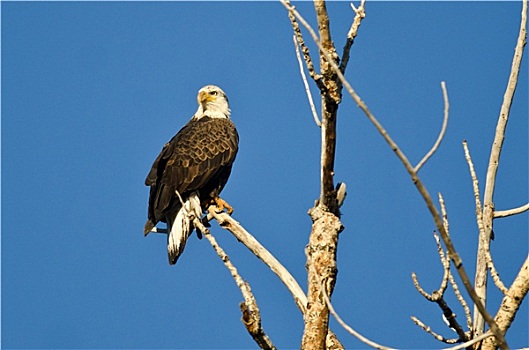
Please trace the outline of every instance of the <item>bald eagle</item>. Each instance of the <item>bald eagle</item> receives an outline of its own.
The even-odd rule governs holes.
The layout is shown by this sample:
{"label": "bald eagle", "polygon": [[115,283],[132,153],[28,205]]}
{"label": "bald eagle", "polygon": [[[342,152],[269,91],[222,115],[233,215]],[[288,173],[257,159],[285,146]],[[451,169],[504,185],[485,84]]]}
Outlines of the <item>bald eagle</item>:
{"label": "bald eagle", "polygon": [[193,218],[201,218],[203,211],[211,204],[215,204],[221,210],[226,209],[230,215],[233,209],[218,196],[226,184],[231,172],[233,163],[237,154],[239,137],[236,129],[230,118],[230,110],[227,96],[221,88],[209,84],[198,91],[198,109],[191,119],[164,147],[154,162],[145,182],[146,186],[150,186],[150,192],[148,208],[148,219],[144,228],[145,237],[154,229],[158,222],[167,223],[169,264],[174,265],[182,253],[189,235],[194,231]]}

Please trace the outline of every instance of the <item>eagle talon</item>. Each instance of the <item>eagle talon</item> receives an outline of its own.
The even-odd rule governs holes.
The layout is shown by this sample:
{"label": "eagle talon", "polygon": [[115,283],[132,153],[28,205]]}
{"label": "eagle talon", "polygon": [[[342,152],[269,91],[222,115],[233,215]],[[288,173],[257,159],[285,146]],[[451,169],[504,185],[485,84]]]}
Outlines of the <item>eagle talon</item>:
{"label": "eagle talon", "polygon": [[218,214],[222,213],[225,208],[227,212],[230,216],[233,212],[233,207],[224,200],[218,196],[212,199],[213,202],[216,206],[218,210],[216,211]]}

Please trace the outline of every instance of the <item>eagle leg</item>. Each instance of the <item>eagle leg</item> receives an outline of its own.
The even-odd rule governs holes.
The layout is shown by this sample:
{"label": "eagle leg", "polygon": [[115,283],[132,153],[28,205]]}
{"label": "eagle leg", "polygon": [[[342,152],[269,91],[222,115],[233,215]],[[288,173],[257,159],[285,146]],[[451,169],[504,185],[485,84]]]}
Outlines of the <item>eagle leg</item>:
{"label": "eagle leg", "polygon": [[215,196],[215,197],[211,199],[211,204],[216,206],[218,210],[217,213],[220,213],[224,211],[225,208],[227,212],[230,216],[233,212],[233,207],[228,203],[224,200],[218,196]]}

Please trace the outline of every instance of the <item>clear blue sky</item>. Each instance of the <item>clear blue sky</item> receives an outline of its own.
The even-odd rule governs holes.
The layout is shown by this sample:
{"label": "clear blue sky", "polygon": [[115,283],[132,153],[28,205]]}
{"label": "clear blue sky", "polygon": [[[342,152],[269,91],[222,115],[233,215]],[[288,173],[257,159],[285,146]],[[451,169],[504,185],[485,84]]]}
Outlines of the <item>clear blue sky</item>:
{"label": "clear blue sky", "polygon": [[[235,207],[234,216],[305,285],[304,250],[312,222],[306,213],[319,194],[319,131],[312,119],[298,69],[287,12],[278,2],[192,2],[2,2],[2,348],[256,348],[240,321],[240,291],[207,241],[192,237],[176,267],[167,264],[165,237],[153,235],[143,238],[148,192],[143,180],[161,148],[195,112],[197,90],[205,84],[217,84],[227,92],[240,137],[240,151],[223,197]],[[433,196],[442,191],[448,208],[452,237],[468,271],[473,277],[477,234],[473,193],[461,142],[467,139],[483,190],[489,154],[518,31],[521,2],[472,3],[367,2],[367,13],[352,51],[347,76],[367,104],[415,164],[432,145],[441,126],[443,108],[440,81],[447,81],[451,109],[447,134],[440,149],[419,174]],[[336,180],[348,183],[348,197],[342,209],[345,230],[341,235],[338,260],[339,272],[333,303],[345,320],[364,335],[386,345],[404,348],[433,348],[441,345],[411,323],[410,316],[415,315],[446,337],[455,336],[443,323],[439,307],[424,300],[414,289],[410,276],[414,270],[427,291],[438,288],[442,274],[432,234],[435,226],[403,167],[359,110],[346,96],[339,112]],[[303,327],[302,318],[287,290],[268,269],[225,231],[213,224],[212,232],[251,285],[262,313],[263,326],[278,348],[298,348]],[[508,209],[528,202],[528,70],[525,56],[502,155],[495,198],[497,209]],[[492,253],[504,282],[509,285],[528,252],[527,213],[513,218],[496,220]],[[328,3],[334,41],[340,53],[353,15],[347,2]],[[513,348],[527,346],[528,309],[526,300],[506,338]],[[332,327],[347,348],[364,347],[332,321]],[[488,309],[495,314],[501,300],[491,283]],[[464,325],[464,314],[450,292],[446,299]],[[298,9],[314,23],[312,3],[297,3]]]}

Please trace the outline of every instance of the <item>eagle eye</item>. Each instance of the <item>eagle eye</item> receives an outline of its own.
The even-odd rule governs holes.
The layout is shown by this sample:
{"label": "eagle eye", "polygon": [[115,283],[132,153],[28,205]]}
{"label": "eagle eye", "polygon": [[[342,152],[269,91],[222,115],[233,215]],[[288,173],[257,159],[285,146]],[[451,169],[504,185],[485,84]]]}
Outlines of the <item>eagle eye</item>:
{"label": "eagle eye", "polygon": [[212,91],[211,90],[210,95],[216,96],[218,93],[217,91]]}

